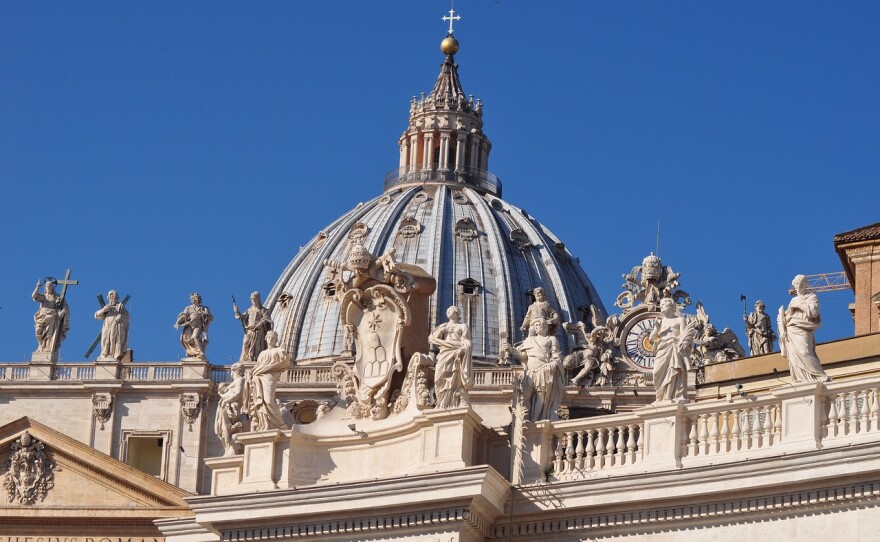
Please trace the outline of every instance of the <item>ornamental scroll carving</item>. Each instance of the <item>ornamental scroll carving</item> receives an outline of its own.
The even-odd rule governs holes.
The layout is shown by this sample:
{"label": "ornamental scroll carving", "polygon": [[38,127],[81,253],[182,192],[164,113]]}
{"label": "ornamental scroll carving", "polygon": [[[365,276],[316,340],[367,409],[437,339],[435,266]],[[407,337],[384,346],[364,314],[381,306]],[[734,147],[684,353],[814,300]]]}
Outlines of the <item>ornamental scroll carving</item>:
{"label": "ornamental scroll carving", "polygon": [[93,412],[97,421],[100,423],[100,430],[104,430],[106,424],[109,420],[112,413],[113,401],[113,396],[109,393],[96,393],[92,395]]}
{"label": "ornamental scroll carving", "polygon": [[192,426],[196,421],[201,410],[201,398],[199,394],[195,393],[184,393],[180,395],[181,411],[184,421],[188,425],[189,431],[192,431]]}
{"label": "ornamental scroll carving", "polygon": [[3,465],[3,486],[9,503],[14,503],[30,505],[45,499],[47,492],[54,487],[54,473],[56,465],[46,452],[43,443],[32,437],[26,430],[20,438],[12,443],[10,457]]}

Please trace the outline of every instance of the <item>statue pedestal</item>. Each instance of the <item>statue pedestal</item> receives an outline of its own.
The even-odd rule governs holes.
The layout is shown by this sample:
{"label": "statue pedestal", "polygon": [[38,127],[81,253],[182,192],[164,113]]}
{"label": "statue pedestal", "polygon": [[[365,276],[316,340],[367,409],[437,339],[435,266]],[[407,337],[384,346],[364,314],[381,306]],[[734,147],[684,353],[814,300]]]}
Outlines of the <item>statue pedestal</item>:
{"label": "statue pedestal", "polygon": [[33,352],[31,356],[31,362],[38,363],[57,363],[58,359],[58,351],[54,352]]}
{"label": "statue pedestal", "polygon": [[781,445],[789,452],[810,451],[822,448],[823,422],[825,403],[822,395],[827,391],[824,384],[820,382],[799,382],[780,386],[772,390],[773,395],[781,400],[781,415],[783,421],[781,431]]}
{"label": "statue pedestal", "polygon": [[481,419],[470,407],[444,410],[407,411],[383,420],[351,419],[331,414],[309,425],[294,425],[291,434],[291,453],[288,484],[296,487],[309,485],[389,478],[428,472],[451,471],[484,463],[484,459],[476,457],[479,449],[477,443],[487,431],[481,424]]}
{"label": "statue pedestal", "polygon": [[682,423],[684,416],[684,407],[685,401],[658,402],[636,411],[644,421],[644,429],[643,460],[645,464],[653,464],[673,468],[681,467],[682,443],[685,439],[684,430],[686,424]]}
{"label": "statue pedestal", "polygon": [[290,439],[288,431],[272,430],[259,432],[239,433],[232,438],[243,447],[243,454],[206,459],[205,464],[212,469],[212,495],[236,494],[270,490],[288,486],[284,484],[279,484],[279,480],[287,479],[281,475],[286,469],[289,456],[289,447]]}
{"label": "statue pedestal", "polygon": [[28,380],[34,380],[47,381],[52,379],[55,366],[58,360],[58,351],[54,352],[33,352],[29,364],[30,368],[28,376]]}
{"label": "statue pedestal", "polygon": [[389,479],[428,473],[457,472],[464,468],[485,464],[487,459],[481,456],[479,442],[487,437],[489,431],[481,423],[481,419],[470,407],[445,410],[408,411],[379,421],[345,418],[343,409],[337,409],[326,417],[308,425],[295,425],[291,431],[276,430],[236,434],[233,439],[243,447],[243,454],[206,459],[205,464],[212,469],[212,495],[239,494],[265,490],[380,479]]}

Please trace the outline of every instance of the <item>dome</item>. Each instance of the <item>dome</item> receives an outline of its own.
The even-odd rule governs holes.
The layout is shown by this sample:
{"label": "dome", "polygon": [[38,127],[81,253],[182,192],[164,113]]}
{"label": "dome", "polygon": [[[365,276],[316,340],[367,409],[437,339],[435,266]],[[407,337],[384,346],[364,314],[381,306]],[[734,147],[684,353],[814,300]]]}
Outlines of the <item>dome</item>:
{"label": "dome", "polygon": [[[594,304],[603,316],[606,312],[588,276],[558,238],[525,211],[501,199],[501,181],[487,171],[491,144],[482,130],[482,103],[464,95],[453,56],[448,54],[431,94],[411,101],[409,125],[399,140],[400,166],[385,176],[385,192],[370,201],[360,204],[321,231],[301,249],[277,281],[267,300],[284,346],[298,362],[329,362],[346,348],[334,286],[336,270],[324,265],[324,261],[344,261],[351,248],[361,242],[371,254],[378,256],[393,250],[397,261],[417,265],[437,279],[437,290],[430,300],[431,327],[445,321],[445,310],[451,305],[458,305],[471,331],[474,359],[479,363],[497,363],[502,342],[517,343],[525,337],[520,329],[535,288],[542,287],[563,323],[585,320]],[[556,334],[564,351],[573,345],[573,339],[560,327]]]}

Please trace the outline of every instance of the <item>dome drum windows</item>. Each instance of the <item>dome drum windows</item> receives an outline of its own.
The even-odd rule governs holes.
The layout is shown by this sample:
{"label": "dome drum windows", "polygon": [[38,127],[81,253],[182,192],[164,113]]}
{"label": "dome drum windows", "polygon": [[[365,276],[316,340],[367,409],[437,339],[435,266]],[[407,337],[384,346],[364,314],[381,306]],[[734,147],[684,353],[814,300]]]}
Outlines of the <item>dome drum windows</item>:
{"label": "dome drum windows", "polygon": [[470,296],[476,296],[480,295],[481,283],[472,278],[466,278],[458,282],[458,290],[461,295]]}

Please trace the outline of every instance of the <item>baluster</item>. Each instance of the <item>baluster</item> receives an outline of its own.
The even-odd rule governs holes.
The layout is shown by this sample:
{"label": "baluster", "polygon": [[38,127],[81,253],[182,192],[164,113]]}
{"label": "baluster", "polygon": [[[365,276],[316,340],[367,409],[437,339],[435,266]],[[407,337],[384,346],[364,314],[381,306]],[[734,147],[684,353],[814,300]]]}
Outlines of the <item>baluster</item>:
{"label": "baluster", "polygon": [[606,444],[606,455],[607,459],[606,464],[608,467],[613,466],[617,464],[616,459],[616,452],[615,448],[616,438],[615,439],[616,432],[616,428],[612,427],[608,429],[608,438]]}
{"label": "baluster", "polygon": [[708,414],[700,414],[699,417],[699,450],[701,455],[708,455]]}
{"label": "baluster", "polygon": [[625,436],[625,425],[620,425],[617,429],[617,440],[616,444],[617,454],[617,465],[623,465],[624,463],[626,449]]}
{"label": "baluster", "polygon": [[782,416],[782,412],[781,405],[774,405],[773,410],[774,416],[773,429],[773,433],[774,437],[773,440],[776,444],[781,441]]}
{"label": "baluster", "polygon": [[832,396],[829,401],[829,409],[827,430],[828,436],[835,437],[838,435],[838,426],[839,418],[837,408],[837,396]]}
{"label": "baluster", "polygon": [[584,469],[584,450],[585,452],[584,443],[584,430],[578,430],[577,433],[577,445],[575,451],[576,457],[575,464],[575,468],[581,471]]}
{"label": "baluster", "polygon": [[740,421],[740,417],[741,409],[733,409],[733,426],[731,430],[732,437],[734,442],[732,447],[735,451],[739,451],[742,447],[741,431],[742,432]]}
{"label": "baluster", "polygon": [[643,442],[644,424],[637,424],[637,430],[638,434],[636,440],[636,451],[639,455],[639,458],[643,457],[644,454],[643,449]]}
{"label": "baluster", "polygon": [[761,448],[765,442],[763,421],[760,419],[763,412],[763,407],[756,407],[753,409],[755,417],[753,425],[753,432],[754,448]]}
{"label": "baluster", "polygon": [[730,451],[730,434],[729,421],[730,411],[724,411],[720,413],[721,418],[720,437],[720,452],[725,453]]}
{"label": "baluster", "polygon": [[764,431],[764,446],[770,446],[773,444],[773,440],[772,433],[773,429],[772,410],[770,405],[767,405],[763,407],[765,418],[763,427]]}
{"label": "baluster", "polygon": [[635,436],[636,424],[630,424],[628,427],[628,436],[626,445],[629,458],[629,464],[633,464],[636,460],[636,445]]}
{"label": "baluster", "polygon": [[719,418],[718,420],[719,413],[716,412],[709,415],[709,423],[710,427],[709,432],[709,448],[712,454],[718,453],[719,449],[718,447],[719,443]]}
{"label": "baluster", "polygon": [[613,427],[608,429],[607,439],[606,444],[606,466],[613,466],[617,464],[616,459],[616,452],[615,448],[616,442],[616,428]]}
{"label": "baluster", "polygon": [[587,443],[585,451],[587,458],[587,468],[592,469],[595,464],[595,454],[596,450],[594,442],[594,431],[591,429],[587,431]]}
{"label": "baluster", "polygon": [[698,417],[689,418],[690,424],[690,429],[688,437],[688,442],[689,456],[694,458],[697,454],[697,423]]}
{"label": "baluster", "polygon": [[751,409],[749,408],[742,409],[743,417],[742,429],[741,438],[744,449],[751,449]]}
{"label": "baluster", "polygon": [[869,431],[869,412],[870,412],[868,404],[869,404],[869,390],[864,390],[858,393],[862,399],[862,405],[860,409],[860,417],[859,432],[862,433]]}
{"label": "baluster", "polygon": [[596,455],[597,461],[596,461],[598,468],[602,469],[605,465],[605,456],[606,452],[605,439],[605,434],[607,430],[603,428],[599,428],[597,436],[597,444],[596,449],[597,453]]}
{"label": "baluster", "polygon": [[872,420],[875,432],[878,428],[878,416],[880,416],[880,402],[878,402],[879,397],[878,396],[878,390],[879,389],[875,388],[870,391],[870,395],[872,399],[872,403],[870,413],[870,419]]}
{"label": "baluster", "polygon": [[573,432],[570,431],[565,433],[566,442],[565,457],[566,458],[565,465],[566,472],[572,472],[574,469],[574,455]]}
{"label": "baluster", "polygon": [[558,436],[557,439],[557,444],[555,452],[554,463],[554,471],[557,473],[561,473],[563,468],[563,461],[562,461],[564,446],[564,441],[563,443],[564,436]]}
{"label": "baluster", "polygon": [[845,401],[846,405],[846,434],[850,435],[856,432],[856,425],[858,422],[859,403],[855,392],[851,391],[852,392],[847,392]]}

